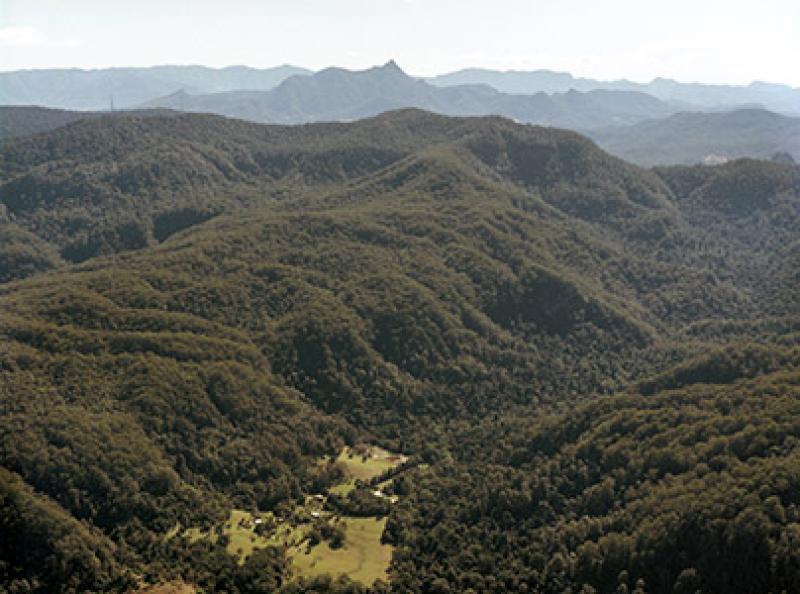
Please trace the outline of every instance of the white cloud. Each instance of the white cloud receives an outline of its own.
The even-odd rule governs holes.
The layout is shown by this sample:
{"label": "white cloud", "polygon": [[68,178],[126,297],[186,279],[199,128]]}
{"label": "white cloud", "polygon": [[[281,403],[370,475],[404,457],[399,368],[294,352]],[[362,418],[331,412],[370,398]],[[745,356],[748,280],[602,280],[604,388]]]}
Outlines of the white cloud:
{"label": "white cloud", "polygon": [[77,41],[69,39],[57,39],[51,38],[41,31],[33,27],[25,26],[12,26],[10,27],[0,28],[0,46],[5,47],[69,47],[78,45]]}

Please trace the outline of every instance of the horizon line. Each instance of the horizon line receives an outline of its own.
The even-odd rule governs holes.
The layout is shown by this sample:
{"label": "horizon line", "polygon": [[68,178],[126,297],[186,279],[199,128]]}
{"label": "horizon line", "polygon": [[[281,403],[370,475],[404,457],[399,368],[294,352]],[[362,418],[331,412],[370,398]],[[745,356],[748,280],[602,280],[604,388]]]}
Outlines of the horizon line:
{"label": "horizon line", "polygon": [[382,64],[376,64],[363,68],[350,68],[343,66],[331,65],[316,69],[287,62],[270,66],[252,66],[244,63],[214,66],[198,63],[163,63],[144,65],[121,65],[92,67],[70,66],[62,66],[19,68],[0,68],[0,75],[29,72],[64,71],[97,72],[96,71],[168,68],[202,68],[219,71],[238,68],[260,71],[273,70],[281,68],[293,68],[307,71],[312,75],[330,69],[338,69],[354,72],[360,72],[383,67],[393,63],[407,75],[417,79],[427,80],[471,70],[493,72],[504,74],[521,74],[546,73],[566,75],[578,81],[585,80],[603,83],[629,83],[647,85],[660,81],[665,81],[688,85],[699,85],[719,87],[739,87],[744,88],[761,84],[787,87],[794,90],[800,90],[800,86],[795,86],[789,83],[776,82],[759,79],[754,79],[747,83],[713,82],[706,82],[699,80],[681,80],[667,76],[656,76],[646,80],[639,80],[625,77],[617,78],[597,78],[573,73],[569,71],[544,68],[521,69],[517,68],[495,68],[480,66],[468,66],[431,75],[415,75],[400,67],[394,58]]}

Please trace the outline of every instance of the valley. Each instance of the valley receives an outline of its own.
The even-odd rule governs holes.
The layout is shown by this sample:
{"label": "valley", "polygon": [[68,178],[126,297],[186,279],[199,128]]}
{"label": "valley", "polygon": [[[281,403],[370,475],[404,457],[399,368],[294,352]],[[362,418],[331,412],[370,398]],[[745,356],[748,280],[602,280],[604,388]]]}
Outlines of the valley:
{"label": "valley", "polygon": [[405,108],[351,123],[268,126],[203,114],[96,116],[5,142],[0,151],[0,488],[3,588],[55,592],[121,592],[186,587],[207,592],[617,592],[783,592],[798,582],[800,347],[798,284],[800,216],[800,169],[793,164],[741,158],[719,166],[668,166],[644,169],[611,156],[577,133],[492,118],[450,117]]}
{"label": "valley", "polygon": [[0,594],[800,594],[800,69],[800,2],[520,0],[270,1],[0,0]]}

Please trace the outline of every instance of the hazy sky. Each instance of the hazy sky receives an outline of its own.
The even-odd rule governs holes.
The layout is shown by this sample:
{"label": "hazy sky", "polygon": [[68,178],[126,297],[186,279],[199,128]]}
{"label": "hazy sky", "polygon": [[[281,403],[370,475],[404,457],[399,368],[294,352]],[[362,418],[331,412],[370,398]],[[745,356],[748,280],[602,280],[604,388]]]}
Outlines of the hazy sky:
{"label": "hazy sky", "polygon": [[471,66],[507,69],[555,69],[603,79],[628,78],[644,82],[660,75],[684,81],[746,83],[757,79],[800,86],[800,0],[289,0],[0,0],[0,69],[59,67],[97,67],[164,64],[245,65],[260,67],[289,63],[316,69],[331,65],[362,69],[394,58],[410,74],[429,75]]}

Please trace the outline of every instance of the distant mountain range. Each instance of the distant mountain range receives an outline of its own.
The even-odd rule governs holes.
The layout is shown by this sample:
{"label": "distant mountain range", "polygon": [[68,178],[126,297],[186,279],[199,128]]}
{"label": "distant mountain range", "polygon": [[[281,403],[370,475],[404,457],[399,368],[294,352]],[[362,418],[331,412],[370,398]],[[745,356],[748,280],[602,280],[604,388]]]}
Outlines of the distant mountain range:
{"label": "distant mountain range", "polygon": [[315,73],[289,66],[265,70],[237,67],[218,70],[201,67],[132,68],[90,71],[31,71],[0,74],[0,103],[63,104],[92,111],[77,112],[46,108],[0,107],[0,139],[53,130],[78,119],[108,112],[111,88],[117,109],[161,113],[169,111],[210,113],[261,123],[295,124],[322,121],[353,121],[400,108],[416,108],[451,116],[501,115],[519,122],[566,128],[587,134],[608,152],[641,165],[688,164],[744,157],[769,158],[781,151],[800,161],[800,119],[757,108],[725,108],[726,104],[760,100],[789,112],[797,90],[777,85],[751,85],[747,87],[722,87],[706,85],[684,85],[660,79],[646,86],[624,81],[603,83],[551,71],[518,72],[467,70],[426,80],[409,76],[393,61],[360,72],[331,67]]}
{"label": "distant mountain range", "polygon": [[750,105],[759,105],[773,111],[800,115],[800,90],[786,85],[756,82],[746,86],[722,85],[713,85],[697,83],[683,83],[664,78],[658,78],[648,83],[638,83],[626,80],[602,81],[586,78],[577,78],[568,73],[545,70],[523,71],[502,71],[482,69],[466,69],[430,78],[429,82],[438,86],[448,86],[466,84],[487,84],[504,93],[529,94],[541,92],[556,93],[574,90],[586,92],[601,89],[643,92],[665,101],[682,103],[702,108],[722,109]]}
{"label": "distant mountain range", "polygon": [[664,117],[678,111],[678,107],[641,92],[596,90],[587,92],[572,91],[554,94],[517,95],[499,92],[488,85],[463,85],[439,87],[407,75],[393,60],[382,66],[360,71],[329,68],[310,76],[292,76],[270,91],[240,91],[206,94],[193,94],[182,91],[141,104],[139,108],[167,108],[183,111],[212,113],[256,122],[293,124],[320,121],[348,121],[373,116],[392,109],[414,107],[446,115],[463,116],[501,115],[518,121],[581,130],[587,130],[605,126],[630,124],[649,119]]}
{"label": "distant mountain range", "polygon": [[758,109],[745,109],[719,113],[679,113],[663,119],[648,121],[628,126],[595,131],[588,133],[601,147],[613,154],[635,163],[647,166],[663,164],[693,164],[708,159],[732,159],[744,157],[771,159],[776,153],[785,152],[800,162],[800,118],[793,118]]}
{"label": "distant mountain range", "polygon": [[[56,108],[84,110],[104,110],[109,108],[112,96],[117,108],[128,108],[181,90],[192,95],[236,91],[264,91],[272,89],[291,76],[314,74],[311,70],[288,65],[264,69],[236,66],[219,69],[197,66],[161,66],[141,68],[117,68],[92,70],[64,69],[28,70],[0,73],[0,105],[37,105]],[[800,89],[785,85],[757,82],[744,86],[683,83],[660,77],[648,83],[638,83],[626,80],[606,81],[577,77],[567,73],[548,70],[518,71],[504,71],[470,68],[433,77],[425,80],[438,87],[465,85],[487,85],[502,93],[521,95],[565,93],[571,90],[589,92],[598,90],[642,92],[685,109],[694,108],[728,109],[745,106],[762,106],[767,109],[792,115],[800,115]]]}
{"label": "distant mountain range", "polygon": [[279,66],[274,68],[262,69],[239,66],[216,69],[200,66],[160,66],[145,68],[119,68],[88,70],[73,69],[57,70],[29,70],[0,73],[0,105],[36,105],[55,108],[82,110],[106,110],[110,108],[112,97],[116,108],[128,108],[156,97],[174,92],[181,89],[195,93],[219,92],[242,89],[268,90],[272,88],[290,76],[300,74],[311,74],[308,70],[292,66]]}

